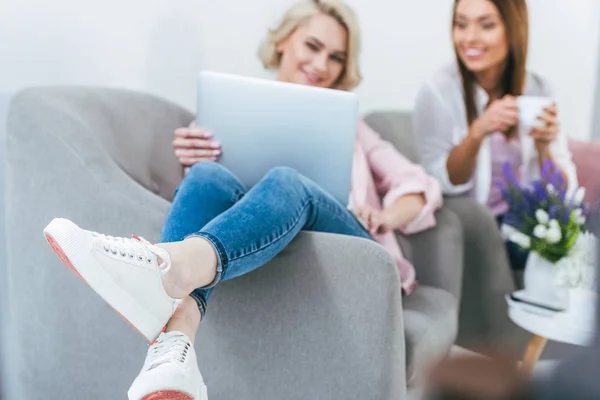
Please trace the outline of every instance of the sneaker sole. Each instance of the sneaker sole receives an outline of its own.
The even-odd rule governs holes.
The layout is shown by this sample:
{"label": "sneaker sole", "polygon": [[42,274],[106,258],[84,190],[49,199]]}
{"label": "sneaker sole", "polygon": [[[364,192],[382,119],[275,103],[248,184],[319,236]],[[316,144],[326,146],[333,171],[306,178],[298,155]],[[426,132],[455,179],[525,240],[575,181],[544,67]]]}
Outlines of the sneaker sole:
{"label": "sneaker sole", "polygon": [[193,397],[185,393],[177,391],[158,391],[160,392],[155,392],[145,396],[141,400],[198,400]]}
{"label": "sneaker sole", "polygon": [[[60,245],[58,240],[49,232],[45,231],[44,234],[50,246],[62,262],[85,283],[89,286],[102,298],[133,328],[149,341],[156,339],[164,327],[164,324],[160,324],[155,317],[139,304],[133,297],[114,282],[108,273],[101,267],[91,268],[80,265],[79,268],[70,259]],[[94,286],[89,282],[95,282]]]}

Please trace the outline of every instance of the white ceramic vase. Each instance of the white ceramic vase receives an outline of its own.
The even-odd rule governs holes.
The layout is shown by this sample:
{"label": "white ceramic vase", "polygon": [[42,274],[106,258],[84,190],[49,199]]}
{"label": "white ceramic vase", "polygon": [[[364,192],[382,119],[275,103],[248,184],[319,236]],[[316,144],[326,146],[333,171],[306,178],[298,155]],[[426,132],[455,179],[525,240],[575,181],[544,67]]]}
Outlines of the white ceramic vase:
{"label": "white ceramic vase", "polygon": [[568,290],[564,287],[557,284],[556,279],[558,269],[555,264],[543,258],[536,252],[531,252],[528,257],[524,273],[524,284],[526,293],[528,298],[539,303],[559,307],[568,307]]}
{"label": "white ceramic vase", "polygon": [[572,323],[578,324],[581,329],[591,329],[595,320],[595,312],[597,299],[595,291],[581,288],[572,288],[568,290],[568,295],[569,301],[567,314]]}

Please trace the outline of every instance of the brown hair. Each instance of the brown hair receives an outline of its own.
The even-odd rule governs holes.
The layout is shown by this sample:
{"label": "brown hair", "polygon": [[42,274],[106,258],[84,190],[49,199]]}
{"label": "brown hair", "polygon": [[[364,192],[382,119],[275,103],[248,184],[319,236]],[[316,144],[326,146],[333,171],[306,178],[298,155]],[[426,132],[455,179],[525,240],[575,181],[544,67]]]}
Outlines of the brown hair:
{"label": "brown hair", "polygon": [[291,35],[299,25],[315,15],[320,13],[331,16],[347,31],[348,35],[347,61],[341,75],[333,85],[334,89],[349,90],[355,87],[361,82],[362,78],[358,62],[360,46],[360,33],[358,21],[354,10],[341,0],[301,0],[288,9],[277,26],[269,30],[267,36],[259,48],[259,57],[266,69],[278,69],[281,59],[281,54],[277,50],[277,43]]}
{"label": "brown hair", "polygon": [[[528,11],[526,0],[490,0],[499,12],[505,26],[508,45],[508,57],[501,81],[502,96],[506,95],[521,96],[524,89],[526,77],[526,64],[528,49]],[[469,126],[478,117],[475,99],[475,75],[469,71],[458,55],[458,51],[455,46],[455,52],[460,71],[462,77],[465,106]],[[461,0],[455,0],[453,15],[453,28],[457,6]],[[513,134],[514,128],[508,133]]]}

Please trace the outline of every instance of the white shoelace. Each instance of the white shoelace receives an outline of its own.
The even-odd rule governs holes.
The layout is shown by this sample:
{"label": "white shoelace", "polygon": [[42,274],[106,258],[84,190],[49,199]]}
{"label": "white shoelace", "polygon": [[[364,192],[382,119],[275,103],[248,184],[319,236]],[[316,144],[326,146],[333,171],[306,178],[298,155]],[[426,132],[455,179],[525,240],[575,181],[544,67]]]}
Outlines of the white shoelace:
{"label": "white shoelace", "polygon": [[164,262],[158,267],[163,270],[168,269],[170,263],[169,260],[169,256],[167,252],[153,245],[143,238],[135,236],[132,238],[125,238],[106,235],[96,232],[91,232],[92,235],[98,238],[104,247],[104,251],[109,252],[116,256],[117,255],[141,262],[145,262],[151,265],[154,260],[154,256],[160,257]]}
{"label": "white shoelace", "polygon": [[148,371],[158,367],[163,364],[168,363],[176,363],[183,364],[187,356],[191,344],[188,338],[184,334],[177,332],[172,332],[168,333],[161,333],[161,334],[154,344],[152,344],[146,362],[146,370]]}

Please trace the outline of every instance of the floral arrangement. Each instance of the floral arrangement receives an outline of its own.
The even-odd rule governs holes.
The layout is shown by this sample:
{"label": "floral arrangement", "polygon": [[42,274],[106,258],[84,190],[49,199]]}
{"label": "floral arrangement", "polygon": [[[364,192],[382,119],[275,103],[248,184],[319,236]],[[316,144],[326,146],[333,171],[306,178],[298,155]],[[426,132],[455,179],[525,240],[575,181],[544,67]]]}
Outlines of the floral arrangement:
{"label": "floral arrangement", "polygon": [[540,178],[528,185],[521,185],[508,163],[503,166],[504,182],[499,182],[504,200],[508,203],[509,209],[503,220],[502,232],[507,239],[517,244],[523,249],[538,253],[543,258],[554,263],[570,255],[580,236],[588,231],[587,221],[591,210],[582,202],[586,192],[584,188],[579,188],[571,197],[567,199],[566,186],[562,172],[549,160],[543,164]]}
{"label": "floral arrangement", "polygon": [[591,291],[595,290],[596,280],[596,254],[595,250],[598,244],[597,238],[589,232],[580,234],[568,257],[562,258],[557,265],[559,267],[557,272],[556,283],[560,286],[570,288],[578,288]]}

